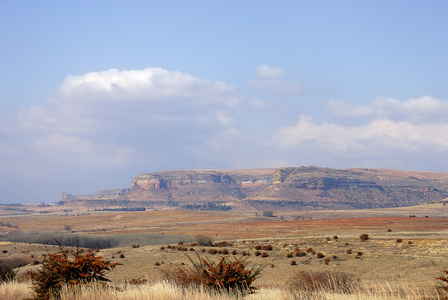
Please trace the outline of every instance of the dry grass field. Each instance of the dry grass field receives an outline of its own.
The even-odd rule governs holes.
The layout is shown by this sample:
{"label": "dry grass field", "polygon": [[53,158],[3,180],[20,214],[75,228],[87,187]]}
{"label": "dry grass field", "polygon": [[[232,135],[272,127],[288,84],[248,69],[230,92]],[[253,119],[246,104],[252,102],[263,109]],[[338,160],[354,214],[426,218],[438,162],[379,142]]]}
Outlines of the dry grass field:
{"label": "dry grass field", "polygon": [[[10,224],[24,232],[66,232],[66,226],[70,226],[72,235],[106,235],[125,234],[130,236],[144,233],[172,235],[181,233],[180,241],[155,245],[131,245],[101,250],[97,253],[106,259],[122,263],[108,275],[117,284],[137,278],[146,278],[150,280],[160,280],[164,269],[190,264],[188,257],[196,260],[197,254],[218,261],[222,256],[246,259],[249,265],[255,267],[261,266],[265,267],[255,286],[263,288],[275,286],[286,286],[299,271],[345,273],[366,285],[408,285],[419,291],[433,291],[439,283],[435,278],[442,275],[441,270],[448,269],[448,209],[441,204],[429,204],[416,207],[382,210],[306,212],[276,212],[273,218],[262,217],[260,212],[216,212],[162,211],[130,212],[94,212],[81,209],[72,213],[66,213],[55,210],[47,213],[32,213],[25,215],[1,215],[0,221]],[[19,276],[40,266],[32,264],[37,260],[42,260],[45,254],[57,252],[56,246],[0,241],[0,260],[22,259],[25,265],[19,268]],[[227,245],[214,247],[191,244],[192,239],[199,234],[208,237],[215,243],[226,241]],[[17,229],[1,225],[0,232],[6,233]],[[370,239],[363,241],[358,237],[362,234],[368,234]],[[296,256],[298,250],[305,252],[305,256]],[[272,250],[262,247],[272,245]],[[177,242],[186,242],[182,246]]]}

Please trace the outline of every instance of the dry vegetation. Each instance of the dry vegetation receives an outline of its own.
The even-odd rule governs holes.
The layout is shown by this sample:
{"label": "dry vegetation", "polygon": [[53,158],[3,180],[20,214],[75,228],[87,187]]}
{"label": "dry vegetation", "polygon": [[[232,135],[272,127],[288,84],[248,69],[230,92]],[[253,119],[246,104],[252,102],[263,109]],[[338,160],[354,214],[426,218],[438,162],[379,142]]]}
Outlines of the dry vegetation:
{"label": "dry vegetation", "polygon": [[[178,234],[176,241],[161,240],[157,245],[148,245],[138,242],[107,249],[99,249],[94,252],[106,260],[122,264],[107,274],[112,286],[120,288],[105,290],[99,287],[81,287],[76,295],[62,289],[62,299],[187,299],[233,299],[235,295],[179,285],[166,280],[166,270],[179,270],[191,266],[190,258],[195,258],[197,253],[215,268],[222,261],[245,261],[248,269],[265,268],[252,285],[259,289],[252,295],[247,295],[245,299],[438,299],[437,287],[442,283],[435,278],[443,276],[448,264],[448,249],[445,244],[448,237],[448,220],[444,216],[447,212],[442,204],[386,211],[386,217],[376,217],[380,210],[352,212],[353,218],[349,218],[345,212],[332,212],[337,218],[328,218],[330,212],[321,213],[326,219],[317,219],[320,212],[307,212],[312,219],[293,219],[299,212],[276,212],[275,215],[285,215],[284,220],[256,216],[254,212],[246,213],[222,213],[163,211],[122,213],[112,212],[96,213],[81,211],[79,216],[64,216],[57,212],[25,216],[5,216],[1,219],[25,232],[36,230],[50,232],[67,232],[65,226],[69,224],[72,236],[81,234],[94,236],[124,233],[130,236],[145,233],[170,235]],[[23,278],[28,271],[41,268],[40,262],[50,254],[58,251],[58,246],[10,242],[0,242],[0,260],[16,264],[19,278]],[[0,299],[22,299],[30,296],[32,291],[28,281],[3,284],[0,288]],[[5,233],[18,229],[2,226],[0,230]]]}

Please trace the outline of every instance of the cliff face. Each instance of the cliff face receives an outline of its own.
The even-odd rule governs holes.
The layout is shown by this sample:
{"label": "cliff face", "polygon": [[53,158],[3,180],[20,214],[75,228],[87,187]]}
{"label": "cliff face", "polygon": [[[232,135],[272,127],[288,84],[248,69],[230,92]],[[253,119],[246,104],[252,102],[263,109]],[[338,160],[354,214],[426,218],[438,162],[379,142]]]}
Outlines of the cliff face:
{"label": "cliff face", "polygon": [[348,169],[344,170],[313,167],[302,167],[298,168],[285,168],[277,169],[274,175],[273,184],[250,199],[255,204],[264,203],[273,206],[281,206],[285,204],[295,209],[342,209],[410,206],[432,201],[438,201],[448,197],[448,174],[440,173],[401,171],[374,169]]}
{"label": "cliff face", "polygon": [[[439,201],[448,197],[448,173],[442,173],[399,171],[379,169],[334,169],[314,167],[291,167],[287,168],[250,170],[201,170],[173,171],[139,175],[132,178],[132,185],[130,190],[117,190],[113,193],[102,191],[95,195],[83,196],[83,199],[101,199],[107,196],[126,201],[137,201],[172,205],[195,204],[210,202],[227,203],[235,207],[251,207],[261,209],[294,209],[298,210],[307,209],[344,209],[386,207],[409,206],[431,201]],[[66,199],[75,197],[79,199],[81,196],[64,195]]]}
{"label": "cliff face", "polygon": [[227,201],[240,200],[246,198],[272,184],[272,178],[274,169],[266,169],[264,170],[246,170],[224,171],[205,170],[189,171],[178,171],[164,172],[149,174],[143,174],[132,177],[131,191],[128,197],[133,198],[151,197],[160,201],[168,199],[167,196],[176,201],[191,202]]}

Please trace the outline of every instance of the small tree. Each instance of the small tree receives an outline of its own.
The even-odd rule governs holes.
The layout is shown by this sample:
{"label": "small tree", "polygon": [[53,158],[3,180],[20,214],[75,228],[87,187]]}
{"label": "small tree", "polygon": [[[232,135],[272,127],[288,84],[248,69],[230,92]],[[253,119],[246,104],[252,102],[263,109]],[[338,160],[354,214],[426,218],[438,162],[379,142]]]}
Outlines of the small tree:
{"label": "small tree", "polygon": [[263,216],[266,217],[273,217],[274,215],[273,211],[263,211]]}
{"label": "small tree", "polygon": [[91,283],[96,282],[103,285],[110,280],[105,277],[104,273],[116,267],[120,263],[114,263],[104,260],[103,257],[98,257],[92,252],[81,252],[77,246],[76,251],[70,252],[64,249],[59,244],[60,250],[60,254],[49,254],[42,264],[42,268],[32,274],[33,286],[35,294],[33,299],[44,300],[49,299],[52,297],[58,298],[63,284],[67,284],[70,288],[81,285],[88,285]]}

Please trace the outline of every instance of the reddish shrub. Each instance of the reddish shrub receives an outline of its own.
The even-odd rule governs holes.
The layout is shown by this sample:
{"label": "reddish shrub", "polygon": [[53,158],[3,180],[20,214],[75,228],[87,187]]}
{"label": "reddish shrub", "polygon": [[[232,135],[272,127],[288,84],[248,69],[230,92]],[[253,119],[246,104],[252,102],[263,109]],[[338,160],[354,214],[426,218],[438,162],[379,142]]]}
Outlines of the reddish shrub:
{"label": "reddish shrub", "polygon": [[317,258],[323,258],[326,256],[324,255],[323,254],[319,252],[318,254],[317,252]]}
{"label": "reddish shrub", "polygon": [[[112,263],[103,259],[103,257],[97,257],[93,252],[82,254],[78,248],[75,252],[69,252],[60,247],[61,254],[49,254],[42,264],[42,269],[32,273],[33,287],[36,299],[49,299],[52,297],[58,298],[62,285],[67,284],[72,287],[95,282],[105,285],[110,280],[105,277],[104,273],[116,267],[120,263]],[[71,260],[70,256],[74,257]]]}
{"label": "reddish shrub", "polygon": [[300,251],[296,252],[295,251],[295,256],[298,257],[302,257],[306,256],[306,252],[298,250]]}
{"label": "reddish shrub", "polygon": [[296,265],[297,264],[296,261],[293,260],[289,263],[292,265]]}
{"label": "reddish shrub", "polygon": [[363,234],[359,236],[360,240],[363,242],[367,241],[368,239],[369,241],[369,237],[368,234]]}
{"label": "reddish shrub", "polygon": [[130,280],[129,283],[129,284],[134,285],[140,285],[145,284],[147,283],[147,279],[138,278],[134,278]]}
{"label": "reddish shrub", "polygon": [[261,248],[265,251],[272,251],[273,249],[272,245],[266,245]]}
{"label": "reddish shrub", "polygon": [[262,259],[263,258],[269,257],[269,254],[267,252],[263,252],[261,255]]}
{"label": "reddish shrub", "polygon": [[239,261],[229,262],[223,257],[217,264],[210,261],[200,258],[199,262],[194,262],[190,259],[193,265],[191,268],[179,268],[175,270],[167,269],[164,270],[163,274],[168,280],[172,280],[183,286],[198,285],[203,286],[212,290],[219,291],[223,290],[237,292],[245,291],[252,292],[256,289],[252,286],[253,282],[258,276],[262,270],[262,267],[254,270],[247,270],[245,267],[244,262]]}

